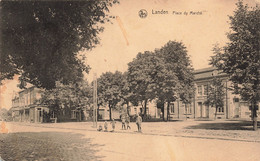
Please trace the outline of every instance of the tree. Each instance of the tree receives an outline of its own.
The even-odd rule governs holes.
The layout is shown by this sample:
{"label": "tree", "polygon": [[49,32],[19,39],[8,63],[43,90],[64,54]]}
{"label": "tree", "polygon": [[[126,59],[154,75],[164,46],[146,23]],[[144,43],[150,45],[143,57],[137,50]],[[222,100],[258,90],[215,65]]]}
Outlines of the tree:
{"label": "tree", "polygon": [[167,103],[167,121],[169,118],[169,108],[170,102],[175,101],[178,97],[185,105],[191,103],[191,101],[194,95],[194,81],[193,70],[186,48],[182,42],[172,41],[170,41],[160,49],[156,51],[157,55],[161,58],[163,59],[164,69],[164,78],[159,81],[160,85],[158,86],[162,89],[161,92],[162,92],[158,97],[163,100],[160,101],[165,102]]}
{"label": "tree", "polygon": [[230,78],[234,85],[233,89],[235,94],[240,94],[243,100],[248,101],[252,106],[252,112],[253,126],[254,130],[257,130],[257,106],[260,100],[260,9],[258,5],[252,8],[250,8],[241,1],[238,1],[236,9],[233,16],[229,16],[230,20],[230,24],[231,32],[227,36],[230,41],[222,48],[216,45],[213,49],[214,55],[212,58],[211,63],[219,69],[228,74]]}
{"label": "tree", "polygon": [[165,104],[167,104],[167,120],[169,120],[169,109],[170,103],[174,101],[179,98],[186,103],[190,103],[194,90],[193,77],[191,64],[189,58],[187,54],[186,47],[181,43],[174,41],[170,41],[160,49],[158,49],[153,52],[147,51],[143,53],[139,53],[133,61],[128,64],[128,80],[129,84],[133,97],[143,104],[144,101],[144,115],[146,115],[146,106],[148,101],[156,98],[158,107],[161,108],[163,115],[164,120],[164,114]]}
{"label": "tree", "polygon": [[82,82],[78,82],[75,84],[71,84],[65,85],[59,82],[56,82],[56,88],[54,88],[50,90],[45,90],[42,95],[41,99],[39,100],[40,104],[45,105],[47,105],[50,109],[50,111],[54,113],[55,117],[57,117],[59,121],[63,119],[67,119],[70,115],[71,114],[71,110],[78,110],[80,111],[87,108],[91,108],[90,107],[92,103],[91,97],[92,99],[92,90],[90,86],[87,82],[83,81]]}
{"label": "tree", "polygon": [[12,116],[13,115],[9,112],[11,111],[9,111],[5,108],[0,108],[0,120],[4,121],[8,120],[6,121],[10,121]]}
{"label": "tree", "polygon": [[138,102],[141,103],[144,110],[143,113],[144,117],[146,114],[146,107],[149,100],[153,100],[156,96],[156,90],[157,86],[156,81],[157,83],[156,78],[155,78],[158,72],[159,65],[161,60],[154,53],[147,51],[143,52],[145,53],[138,53],[138,54],[134,60],[128,64],[128,74],[127,78],[129,85],[130,91],[132,94],[131,98],[132,102],[134,102],[138,104]]}
{"label": "tree", "polygon": [[120,90],[121,90],[121,96],[123,101],[124,102],[122,103],[127,105],[127,114],[130,115],[130,108],[129,103],[136,104],[136,100],[130,90],[129,85],[127,78],[128,74],[127,72],[124,72],[123,75],[121,82],[122,86]]}
{"label": "tree", "polygon": [[219,78],[215,77],[214,77],[212,81],[208,84],[207,94],[207,98],[204,104],[208,106],[215,107],[215,120],[216,118],[218,109],[220,109],[224,107],[224,96],[225,98],[224,86],[222,82]]}
{"label": "tree", "polygon": [[1,37],[0,46],[1,52],[0,73],[1,71],[0,81],[4,79],[12,79],[15,74],[20,75],[21,87],[25,86],[24,82],[28,82],[38,87],[49,89],[55,88],[55,81],[60,81],[64,84],[74,83],[83,78],[83,72],[88,72],[90,66],[84,65],[84,55],[80,55],[78,51],[87,50],[91,50],[99,41],[98,34],[105,29],[99,25],[106,22],[112,17],[106,14],[110,10],[107,8],[118,2],[117,0],[109,0],[99,1],[87,0],[85,1],[55,1],[51,2],[41,1],[0,1],[1,19]]}
{"label": "tree", "polygon": [[112,113],[111,113],[113,108],[116,108],[116,105],[122,100],[122,96],[121,89],[122,89],[124,84],[122,82],[124,78],[122,73],[118,71],[114,72],[116,73],[108,72],[104,73],[97,79],[98,95],[98,103],[99,107],[101,105],[105,106],[107,103],[109,107],[109,115],[111,121],[112,119]]}

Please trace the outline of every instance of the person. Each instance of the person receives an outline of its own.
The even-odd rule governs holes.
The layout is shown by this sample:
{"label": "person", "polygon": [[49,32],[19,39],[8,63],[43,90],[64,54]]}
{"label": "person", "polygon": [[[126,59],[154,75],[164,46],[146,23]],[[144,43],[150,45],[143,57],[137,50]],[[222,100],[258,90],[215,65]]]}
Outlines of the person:
{"label": "person", "polygon": [[112,131],[114,131],[115,127],[115,123],[116,123],[114,119],[111,120],[113,121],[109,124],[112,124]]}
{"label": "person", "polygon": [[122,126],[122,130],[126,130],[126,128],[125,124],[126,120],[124,115],[121,116]]}
{"label": "person", "polygon": [[103,130],[103,129],[102,125],[99,125],[99,128],[96,130],[101,131]]}
{"label": "person", "polygon": [[140,115],[138,115],[136,119],[137,129],[138,127],[138,132],[141,132],[141,125],[142,119]]}
{"label": "person", "polygon": [[131,129],[130,124],[129,126],[130,120],[129,114],[128,116],[127,114],[126,120],[127,130],[128,128]]}
{"label": "person", "polygon": [[104,131],[106,131],[107,133],[108,129],[107,131],[108,127],[107,121],[105,121],[104,126]]}

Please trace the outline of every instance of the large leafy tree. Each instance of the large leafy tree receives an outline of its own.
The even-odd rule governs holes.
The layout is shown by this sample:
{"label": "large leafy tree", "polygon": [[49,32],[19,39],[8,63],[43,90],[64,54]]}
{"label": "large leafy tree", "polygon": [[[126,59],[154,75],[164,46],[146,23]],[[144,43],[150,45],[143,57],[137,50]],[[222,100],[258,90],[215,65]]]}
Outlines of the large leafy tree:
{"label": "large leafy tree", "polygon": [[193,70],[186,48],[182,42],[172,41],[170,41],[160,49],[156,51],[157,55],[161,58],[163,59],[164,69],[165,67],[164,74],[164,78],[160,81],[159,82],[159,86],[161,89],[161,94],[158,95],[158,97],[163,104],[167,103],[167,121],[169,118],[169,106],[170,102],[175,101],[178,97],[185,105],[191,103],[191,99],[193,98],[194,92],[194,83]]}
{"label": "large leafy tree", "polygon": [[153,100],[156,96],[157,82],[156,78],[158,71],[161,59],[154,54],[154,53],[147,51],[143,52],[145,53],[138,53],[138,54],[134,60],[128,64],[128,74],[127,79],[128,81],[131,94],[132,94],[131,99],[135,99],[135,100],[138,105],[138,102],[142,104],[144,110],[142,114],[146,115],[146,107],[149,100]]}
{"label": "large leafy tree", "polygon": [[78,110],[89,109],[92,103],[92,89],[90,85],[85,81],[80,81],[82,82],[78,82],[75,84],[71,84],[65,85],[59,82],[56,82],[56,87],[52,89],[43,91],[42,96],[40,100],[36,100],[41,104],[46,105],[50,108],[51,112],[51,114],[54,113],[55,117],[57,117],[59,122],[60,121],[61,121],[63,116],[64,117],[68,116],[71,114],[71,110]]}
{"label": "large leafy tree", "polygon": [[157,99],[157,102],[163,113],[163,120],[164,118],[164,113],[165,105],[167,105],[167,121],[169,118],[169,104],[179,98],[185,103],[190,103],[194,91],[193,76],[192,72],[193,70],[185,47],[182,43],[174,41],[170,41],[160,49],[155,50],[155,52],[151,52],[147,51],[143,53],[139,53],[133,61],[128,64],[128,80],[131,91],[133,98],[137,99],[139,102],[144,103],[144,116],[146,113],[146,105],[149,100]]}
{"label": "large leafy tree", "polygon": [[215,120],[217,115],[218,109],[225,107],[224,106],[224,96],[225,98],[224,86],[220,78],[214,77],[212,81],[208,84],[207,93],[207,98],[204,104],[208,106],[215,107]]}
{"label": "large leafy tree", "polygon": [[137,104],[136,99],[132,93],[129,87],[129,83],[127,79],[128,73],[129,72],[124,72],[123,75],[122,80],[120,80],[121,82],[121,86],[122,86],[120,90],[121,90],[121,96],[123,101],[124,102],[122,103],[127,105],[127,112],[129,116],[130,114],[130,105],[129,107],[130,103],[131,103],[135,105]]}
{"label": "large leafy tree", "polygon": [[124,88],[124,82],[123,84],[124,77],[122,73],[118,71],[114,72],[116,73],[109,72],[103,73],[97,80],[97,84],[98,92],[97,90],[98,96],[98,103],[99,107],[101,105],[106,106],[107,104],[109,108],[109,112],[110,120],[112,119],[112,109],[117,107],[116,106],[122,101],[122,88]]}
{"label": "large leafy tree", "polygon": [[100,1],[88,0],[84,1],[0,1],[1,19],[1,37],[0,46],[1,52],[0,73],[0,81],[4,79],[12,79],[15,73],[20,75],[21,87],[25,85],[23,82],[28,82],[38,87],[50,89],[55,87],[55,81],[60,81],[64,84],[74,83],[83,77],[83,72],[88,72],[89,67],[83,63],[84,55],[78,55],[79,51],[92,49],[99,41],[98,34],[104,30],[100,23],[108,22],[110,17],[106,13],[112,5],[118,0],[104,0]]}
{"label": "large leafy tree", "polygon": [[230,78],[234,85],[234,92],[241,95],[242,99],[248,101],[252,106],[252,115],[254,130],[258,129],[257,128],[257,106],[260,100],[260,10],[259,6],[257,6],[250,8],[245,4],[241,1],[238,1],[236,9],[233,16],[230,16],[230,24],[231,32],[227,34],[230,41],[222,48],[218,47],[214,47],[215,56],[212,57],[211,63],[228,74],[229,74]]}

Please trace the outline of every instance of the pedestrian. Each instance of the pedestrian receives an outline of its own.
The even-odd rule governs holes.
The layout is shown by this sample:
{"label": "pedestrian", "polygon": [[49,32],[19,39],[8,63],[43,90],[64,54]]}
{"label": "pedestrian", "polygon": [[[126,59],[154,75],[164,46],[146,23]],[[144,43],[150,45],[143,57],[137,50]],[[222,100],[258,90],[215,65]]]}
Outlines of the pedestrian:
{"label": "pedestrian", "polygon": [[130,124],[129,126],[130,120],[130,118],[128,114],[126,117],[126,121],[127,129],[131,129]]}
{"label": "pedestrian", "polygon": [[124,115],[121,116],[122,126],[122,130],[126,130],[126,128],[125,124],[126,120]]}
{"label": "pedestrian", "polygon": [[107,121],[105,121],[104,126],[104,131],[107,132],[108,130],[107,131],[108,127]]}
{"label": "pedestrian", "polygon": [[141,127],[142,119],[140,115],[138,115],[136,119],[137,129],[138,127],[138,132],[141,132]]}
{"label": "pedestrian", "polygon": [[102,125],[99,125],[99,128],[96,130],[101,131],[103,130],[103,129]]}
{"label": "pedestrian", "polygon": [[115,127],[115,123],[116,123],[114,119],[115,118],[113,118],[110,124],[112,124],[112,131],[114,131]]}

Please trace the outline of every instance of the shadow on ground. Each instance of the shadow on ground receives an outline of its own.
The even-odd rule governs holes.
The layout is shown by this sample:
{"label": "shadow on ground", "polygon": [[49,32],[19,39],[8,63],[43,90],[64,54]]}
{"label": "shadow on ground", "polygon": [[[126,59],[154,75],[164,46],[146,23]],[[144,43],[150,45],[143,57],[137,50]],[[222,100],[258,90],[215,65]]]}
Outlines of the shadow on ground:
{"label": "shadow on ground", "polygon": [[77,161],[100,160],[105,156],[97,156],[98,149],[105,145],[93,144],[91,143],[91,139],[87,138],[83,138],[85,135],[80,134],[61,132],[22,132],[20,133],[0,134],[0,156],[3,160],[8,161],[36,161],[34,160],[43,161]]}
{"label": "shadow on ground", "polygon": [[[199,123],[201,124],[186,127],[185,129],[197,129],[214,130],[246,130],[251,131],[253,130],[253,126],[252,121],[241,121],[237,122],[215,122],[203,123]],[[260,122],[258,122],[258,128],[260,128]]]}

